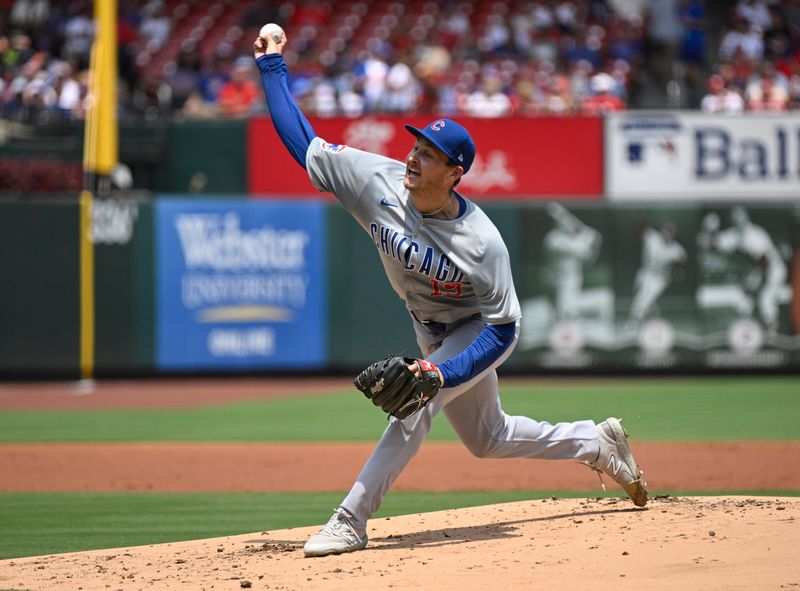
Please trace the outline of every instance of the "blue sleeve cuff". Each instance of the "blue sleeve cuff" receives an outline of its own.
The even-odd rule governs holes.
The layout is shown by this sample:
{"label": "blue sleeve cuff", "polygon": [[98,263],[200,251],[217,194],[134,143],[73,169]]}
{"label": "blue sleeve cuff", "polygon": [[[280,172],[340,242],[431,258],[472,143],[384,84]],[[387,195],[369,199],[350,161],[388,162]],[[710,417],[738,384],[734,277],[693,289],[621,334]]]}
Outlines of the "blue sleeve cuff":
{"label": "blue sleeve cuff", "polygon": [[444,387],[453,387],[468,381],[489,367],[506,352],[514,341],[516,330],[516,322],[500,325],[486,325],[472,343],[462,352],[438,366],[443,375]]}

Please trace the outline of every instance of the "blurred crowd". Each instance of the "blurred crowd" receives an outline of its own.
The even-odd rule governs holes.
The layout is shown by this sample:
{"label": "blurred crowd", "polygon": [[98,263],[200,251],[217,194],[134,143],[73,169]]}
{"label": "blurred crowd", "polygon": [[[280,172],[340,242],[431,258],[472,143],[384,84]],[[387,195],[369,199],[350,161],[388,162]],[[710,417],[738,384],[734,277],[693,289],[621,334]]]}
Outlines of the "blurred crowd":
{"label": "blurred crowd", "polygon": [[707,112],[739,113],[744,111],[777,112],[800,108],[800,2],[793,0],[767,2],[766,0],[740,0],[728,13],[728,26],[721,39],[712,73],[707,82],[709,91],[702,99],[700,107]]}
{"label": "blurred crowd", "polygon": [[[546,2],[426,3],[414,14],[407,14],[400,3],[390,5],[384,18],[387,30],[351,47],[343,42],[341,51],[333,52],[330,45],[302,35],[308,16],[302,11],[292,14],[287,31],[302,31],[299,40],[287,48],[286,58],[293,71],[292,92],[305,109],[323,115],[342,114],[354,117],[366,112],[426,112],[483,117],[553,113],[598,112],[623,109],[627,99],[631,72],[642,58],[641,22],[621,17],[604,1],[550,1]],[[358,6],[352,16],[352,28],[360,25]],[[317,20],[329,17],[324,13],[316,16]],[[344,38],[350,34],[345,24]]]}
{"label": "blurred crowd", "polygon": [[[253,37],[264,22],[278,22],[290,38],[284,56],[291,69],[291,92],[306,113],[322,116],[428,112],[483,117],[552,114],[594,114],[629,108],[672,106],[717,112],[776,111],[800,108],[800,0],[742,0],[727,2],[723,8],[724,30],[714,32],[708,23],[712,3],[701,0],[483,0],[478,2],[362,0],[275,2],[251,0],[118,0],[119,115],[209,117],[240,117],[263,113],[265,106],[250,49]],[[48,117],[82,118],[85,114],[90,53],[95,30],[90,0],[0,0],[0,112],[6,120]],[[204,9],[209,13],[188,31],[178,25]],[[224,34],[214,35],[215,22],[225,26]],[[203,42],[214,37],[211,49]]]}

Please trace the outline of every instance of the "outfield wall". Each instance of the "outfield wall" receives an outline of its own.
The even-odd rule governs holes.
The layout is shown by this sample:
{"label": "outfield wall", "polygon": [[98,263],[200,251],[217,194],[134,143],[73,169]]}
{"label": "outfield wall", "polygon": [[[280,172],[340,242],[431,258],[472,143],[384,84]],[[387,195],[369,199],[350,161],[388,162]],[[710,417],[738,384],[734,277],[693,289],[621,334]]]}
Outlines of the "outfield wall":
{"label": "outfield wall", "polygon": [[[256,200],[241,198],[196,198],[171,195],[145,200],[97,201],[95,210],[97,375],[226,372],[350,372],[387,353],[416,351],[406,311],[389,287],[369,238],[334,200]],[[522,372],[726,371],[731,370],[797,371],[800,367],[800,208],[795,201],[681,202],[667,205],[648,201],[493,202],[481,202],[506,238],[524,317],[520,341],[506,368]],[[5,282],[0,294],[0,374],[21,377],[74,376],[78,373],[79,328],[77,203],[63,200],[0,201],[0,272]]]}
{"label": "outfield wall", "polygon": [[[720,116],[699,113],[630,111],[601,117],[556,117],[464,120],[476,139],[479,157],[459,188],[482,205],[504,234],[523,311],[522,337],[505,367],[521,372],[688,371],[798,371],[800,360],[800,114]],[[112,200],[94,202],[96,369],[98,375],[225,372],[305,372],[352,371],[387,353],[416,351],[406,311],[390,289],[370,241],[330,195],[314,193],[303,170],[289,157],[267,117],[247,120],[120,122],[120,160],[130,168],[134,190]],[[78,193],[83,129],[79,122],[40,125],[0,122],[0,277],[0,374],[37,377],[78,375],[79,336]],[[326,140],[403,159],[411,139],[402,124],[425,125],[424,116],[311,119],[315,131]]]}

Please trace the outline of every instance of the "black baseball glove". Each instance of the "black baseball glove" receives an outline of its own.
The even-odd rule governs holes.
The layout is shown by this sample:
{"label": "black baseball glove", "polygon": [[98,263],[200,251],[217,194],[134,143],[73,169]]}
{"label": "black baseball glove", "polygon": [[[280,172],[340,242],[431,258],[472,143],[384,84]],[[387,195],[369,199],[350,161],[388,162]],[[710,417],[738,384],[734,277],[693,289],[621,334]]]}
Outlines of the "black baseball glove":
{"label": "black baseball glove", "polygon": [[[378,406],[390,415],[402,420],[410,416],[428,404],[441,388],[439,373],[436,366],[426,360],[399,356],[389,356],[372,364],[360,373],[354,380],[354,385]],[[420,369],[421,377],[417,378],[407,367],[416,362]]]}

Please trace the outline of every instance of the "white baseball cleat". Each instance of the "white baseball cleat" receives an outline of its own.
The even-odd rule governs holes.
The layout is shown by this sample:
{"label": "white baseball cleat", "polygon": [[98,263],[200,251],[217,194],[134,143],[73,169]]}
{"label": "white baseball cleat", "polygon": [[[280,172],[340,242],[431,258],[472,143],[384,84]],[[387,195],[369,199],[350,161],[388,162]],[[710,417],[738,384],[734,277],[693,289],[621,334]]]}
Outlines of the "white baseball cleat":
{"label": "white baseball cleat", "polygon": [[368,539],[366,531],[359,532],[350,514],[342,508],[337,508],[327,524],[307,541],[304,547],[305,557],[313,557],[350,552],[362,549],[367,545]]}
{"label": "white baseball cleat", "polygon": [[[586,465],[600,474],[605,473],[620,485],[626,492],[636,506],[643,507],[647,502],[647,495],[646,484],[642,478],[643,473],[638,467],[634,459],[627,440],[628,435],[618,418],[609,418],[597,425],[600,445],[600,450],[597,460]],[[601,484],[605,490],[604,484],[601,477]]]}

